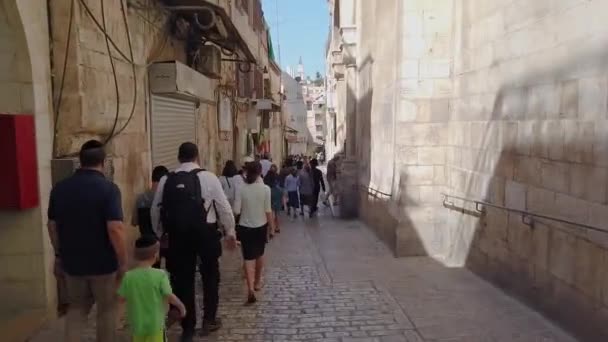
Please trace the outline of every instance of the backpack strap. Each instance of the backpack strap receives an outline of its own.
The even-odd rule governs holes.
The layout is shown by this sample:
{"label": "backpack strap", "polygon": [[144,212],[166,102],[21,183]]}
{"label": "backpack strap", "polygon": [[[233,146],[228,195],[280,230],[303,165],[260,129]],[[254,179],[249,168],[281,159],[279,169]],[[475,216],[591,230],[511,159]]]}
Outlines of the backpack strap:
{"label": "backpack strap", "polygon": [[197,194],[203,201],[203,209],[205,220],[207,219],[212,207],[213,207],[214,211],[216,215],[216,222],[219,222],[215,200],[212,200],[212,206],[210,206],[209,209],[206,209],[205,204],[205,200],[202,196],[201,189],[200,177],[199,179],[198,174],[201,172],[205,171],[207,170],[202,168],[198,168],[190,171],[189,173],[195,177],[196,179],[196,183],[198,184],[197,189]]}

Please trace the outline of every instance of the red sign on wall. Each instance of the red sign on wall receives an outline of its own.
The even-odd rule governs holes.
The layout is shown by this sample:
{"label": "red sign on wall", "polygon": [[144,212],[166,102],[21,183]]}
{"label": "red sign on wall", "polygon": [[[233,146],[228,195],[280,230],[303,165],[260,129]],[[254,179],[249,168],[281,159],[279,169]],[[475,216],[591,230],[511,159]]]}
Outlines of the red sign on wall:
{"label": "red sign on wall", "polygon": [[34,115],[18,115],[0,114],[0,155],[3,159],[0,173],[0,209],[13,209],[22,210],[37,207],[39,203],[38,174],[36,147],[35,124]]}

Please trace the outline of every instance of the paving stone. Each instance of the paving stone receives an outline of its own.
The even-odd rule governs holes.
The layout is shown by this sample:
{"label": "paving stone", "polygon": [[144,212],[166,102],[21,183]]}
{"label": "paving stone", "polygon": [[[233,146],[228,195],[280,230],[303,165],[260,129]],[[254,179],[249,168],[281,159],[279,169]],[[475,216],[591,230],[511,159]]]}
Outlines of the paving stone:
{"label": "paving stone", "polygon": [[[281,234],[271,241],[267,249],[267,266],[264,286],[256,305],[244,306],[246,294],[241,273],[241,258],[237,252],[225,252],[221,261],[222,275],[220,313],[224,326],[217,334],[195,341],[240,342],[308,341],[329,342],[427,342],[451,341],[481,342],[486,341],[499,342],[576,341],[540,315],[463,269],[448,269],[427,258],[395,259],[387,248],[363,225],[355,221],[340,221],[325,217],[317,219],[284,223]],[[62,323],[57,321],[30,342],[61,341]],[[92,315],[83,341],[94,341],[94,320]],[[170,342],[177,341],[180,328],[174,328],[170,333]],[[197,277],[198,303],[202,307],[201,283]],[[122,327],[119,341],[129,341],[127,330]]]}

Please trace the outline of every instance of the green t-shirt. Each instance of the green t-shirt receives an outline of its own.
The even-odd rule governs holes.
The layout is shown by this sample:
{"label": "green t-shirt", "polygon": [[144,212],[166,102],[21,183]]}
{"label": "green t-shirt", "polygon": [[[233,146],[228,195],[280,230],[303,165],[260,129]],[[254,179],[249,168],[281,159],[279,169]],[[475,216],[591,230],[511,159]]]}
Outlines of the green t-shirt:
{"label": "green t-shirt", "polygon": [[152,335],[163,330],[165,322],[165,317],[167,309],[166,298],[172,291],[167,273],[162,270],[151,268],[136,268],[126,273],[119,288],[118,293],[121,297],[125,298],[127,303],[127,316],[133,335],[138,336],[143,336]]}

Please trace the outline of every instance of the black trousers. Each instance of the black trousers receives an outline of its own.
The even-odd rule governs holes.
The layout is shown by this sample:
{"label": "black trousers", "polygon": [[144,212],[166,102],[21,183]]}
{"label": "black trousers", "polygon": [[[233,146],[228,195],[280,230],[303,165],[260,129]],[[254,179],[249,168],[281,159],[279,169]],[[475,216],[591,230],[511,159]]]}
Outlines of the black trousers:
{"label": "black trousers", "polygon": [[318,209],[318,201],[320,193],[320,189],[314,189],[313,194],[311,197],[310,202],[311,212],[315,213]]}
{"label": "black trousers", "polygon": [[188,314],[183,318],[181,323],[184,331],[190,332],[194,331],[197,320],[196,314],[197,310],[195,284],[195,277],[196,267],[200,258],[200,272],[203,284],[203,321],[215,321],[219,302],[219,285],[220,281],[219,258],[222,252],[221,245],[221,234],[216,230],[199,236],[169,236],[169,249],[167,259],[167,265],[174,294],[184,303]]}

